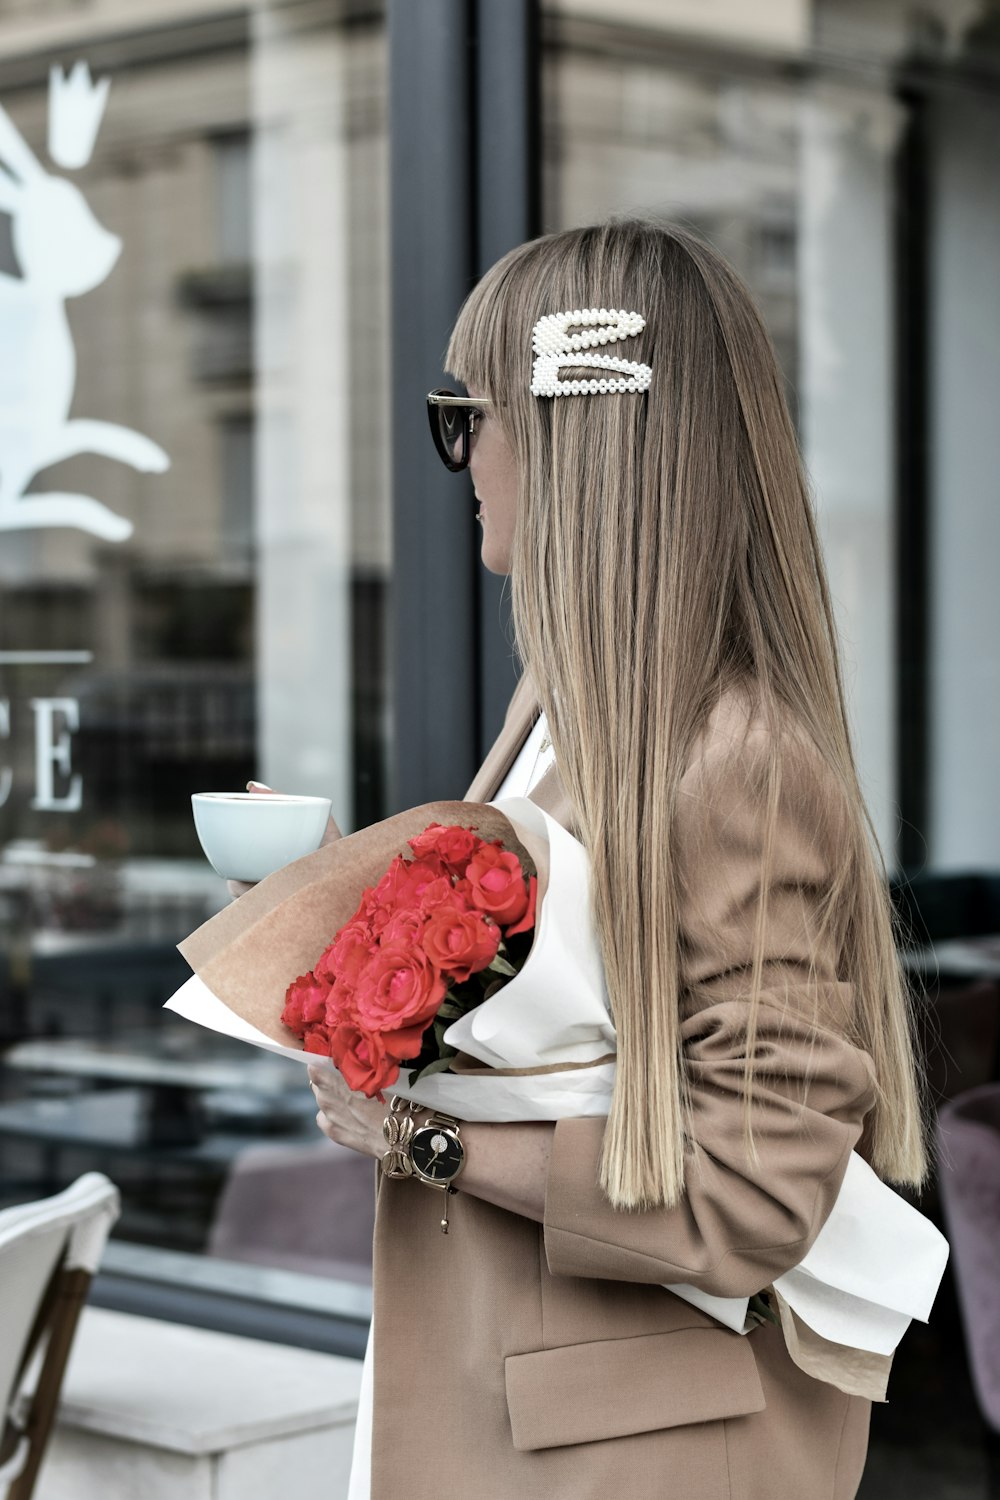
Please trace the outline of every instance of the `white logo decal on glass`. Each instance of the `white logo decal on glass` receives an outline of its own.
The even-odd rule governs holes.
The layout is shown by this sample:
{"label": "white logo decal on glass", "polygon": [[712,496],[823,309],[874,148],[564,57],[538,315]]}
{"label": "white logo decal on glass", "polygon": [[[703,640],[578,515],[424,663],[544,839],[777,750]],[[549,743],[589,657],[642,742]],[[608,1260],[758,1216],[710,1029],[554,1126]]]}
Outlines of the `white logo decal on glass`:
{"label": "white logo decal on glass", "polygon": [[[120,255],[122,240],[98,223],[79,188],[64,177],[46,172],[0,105],[0,212],[11,215],[11,239],[21,276],[0,275],[0,530],[71,526],[110,542],[122,542],[133,532],[132,523],[91,496],[69,492],[25,493],[37,473],[62,460],[85,452],[110,457],[143,472],[164,473],[171,460],[159,445],[132,429],[104,421],[69,418],[76,377],[75,353],[64,303],[95,288],[105,280]],[[61,167],[70,171],[88,163],[104,111],[110,80],[93,83],[86,63],[78,62],[68,76],[56,66],[49,73],[48,155]]]}

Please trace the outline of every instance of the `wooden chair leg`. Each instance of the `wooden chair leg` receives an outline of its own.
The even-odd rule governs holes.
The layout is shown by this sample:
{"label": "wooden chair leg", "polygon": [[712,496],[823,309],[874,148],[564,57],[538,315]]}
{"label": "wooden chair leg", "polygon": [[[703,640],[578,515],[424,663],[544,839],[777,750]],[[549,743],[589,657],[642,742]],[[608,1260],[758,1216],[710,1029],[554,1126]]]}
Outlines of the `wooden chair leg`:
{"label": "wooden chair leg", "polygon": [[47,1345],[35,1390],[31,1397],[25,1423],[25,1432],[30,1444],[27,1465],[9,1487],[8,1500],[31,1500],[53,1425],[66,1366],[82,1308],[87,1298],[92,1278],[90,1272],[82,1269],[69,1270],[61,1269],[58,1273]]}

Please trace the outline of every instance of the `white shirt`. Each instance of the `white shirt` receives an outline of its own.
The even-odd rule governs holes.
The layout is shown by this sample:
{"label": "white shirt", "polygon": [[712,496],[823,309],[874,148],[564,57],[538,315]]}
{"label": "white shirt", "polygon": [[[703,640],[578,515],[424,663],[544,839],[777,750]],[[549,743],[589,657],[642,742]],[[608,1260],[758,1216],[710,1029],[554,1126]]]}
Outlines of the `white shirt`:
{"label": "white shirt", "polygon": [[[370,1500],[370,1485],[373,1397],[373,1328],[375,1311],[374,1307],[364,1359],[347,1500]],[[547,724],[544,713],[541,713],[503,781],[490,800],[513,796],[525,796],[550,767],[556,757],[550,743],[541,751],[542,741],[547,738]]]}
{"label": "white shirt", "polygon": [[[525,796],[554,762],[555,752],[548,738],[548,728],[545,714],[541,713],[503,781],[490,800],[497,800],[502,797]],[[548,741],[545,750],[540,750],[543,740]]]}

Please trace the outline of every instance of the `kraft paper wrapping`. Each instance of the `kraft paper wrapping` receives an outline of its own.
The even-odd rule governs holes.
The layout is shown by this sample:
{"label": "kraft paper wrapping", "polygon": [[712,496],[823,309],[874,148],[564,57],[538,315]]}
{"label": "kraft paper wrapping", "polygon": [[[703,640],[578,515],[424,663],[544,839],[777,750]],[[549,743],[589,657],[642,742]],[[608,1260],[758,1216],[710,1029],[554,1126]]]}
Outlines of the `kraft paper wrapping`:
{"label": "kraft paper wrapping", "polygon": [[787,1349],[794,1363],[812,1377],[832,1384],[848,1394],[861,1396],[880,1403],[885,1402],[887,1385],[894,1352],[885,1354],[866,1349],[852,1347],[825,1339],[801,1319],[773,1284],[769,1289],[776,1304]]}

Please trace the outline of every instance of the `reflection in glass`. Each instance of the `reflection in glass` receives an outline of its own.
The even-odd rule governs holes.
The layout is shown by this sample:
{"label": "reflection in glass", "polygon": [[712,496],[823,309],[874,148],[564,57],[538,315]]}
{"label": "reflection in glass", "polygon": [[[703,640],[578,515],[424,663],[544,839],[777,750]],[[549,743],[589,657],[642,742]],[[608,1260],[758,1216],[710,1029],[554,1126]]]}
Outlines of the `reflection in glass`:
{"label": "reflection in glass", "polygon": [[[81,47],[79,7],[59,1],[46,9],[61,64],[86,63],[60,130],[50,134],[49,59],[1,53],[0,102],[24,147],[106,248],[105,262],[51,293],[66,333],[37,402],[16,404],[9,367],[0,372],[0,439],[22,442],[71,356],[71,417],[105,424],[46,454],[26,493],[92,497],[91,510],[66,505],[58,524],[4,530],[0,564],[0,1204],[53,1193],[89,1166],[106,1171],[124,1191],[116,1239],[365,1279],[370,1185],[315,1128],[315,1102],[300,1069],[168,1018],[161,1005],[189,973],[174,944],[230,898],[199,852],[189,809],[192,791],[243,787],[252,776],[293,792],[322,791],[344,830],[383,816],[388,691],[384,628],[390,548],[385,434],[363,419],[386,386],[385,40],[382,7],[324,3],[262,5],[207,32],[184,6],[150,30],[124,5],[115,56]],[[25,226],[7,173],[0,174],[0,329],[9,345],[15,306],[39,303],[24,264]],[[315,1207],[317,1170],[325,1184],[311,1239],[287,1198]],[[258,1216],[256,1240],[239,1207],[249,1184],[258,1204],[285,1204]],[[361,1228],[338,1250],[334,1215]],[[278,1230],[299,1223],[297,1251]]]}

